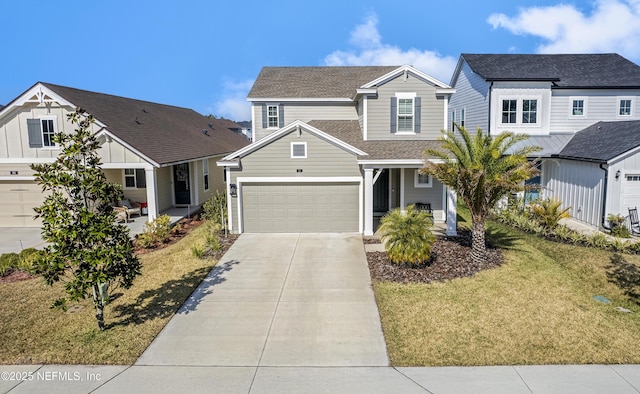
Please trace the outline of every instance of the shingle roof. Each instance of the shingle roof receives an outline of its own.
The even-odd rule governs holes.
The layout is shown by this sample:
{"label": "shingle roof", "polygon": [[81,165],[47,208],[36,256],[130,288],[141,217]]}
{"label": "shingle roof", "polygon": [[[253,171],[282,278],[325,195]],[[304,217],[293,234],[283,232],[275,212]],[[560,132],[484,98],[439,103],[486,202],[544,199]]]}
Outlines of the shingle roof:
{"label": "shingle roof", "polygon": [[622,121],[618,122],[599,122],[578,132],[560,152],[558,156],[566,158],[578,159],[601,162],[606,162],[627,152],[640,146],[640,121]]}
{"label": "shingle roof", "polygon": [[358,88],[400,67],[400,66],[331,66],[327,67],[263,67],[248,95],[249,98],[353,98]]}
{"label": "shingle roof", "polygon": [[[82,108],[104,124],[110,132],[152,160],[160,165],[201,158],[215,156],[235,151],[248,144],[246,138],[228,129],[228,120],[220,121],[206,117],[190,109],[93,92],[46,83],[41,84],[52,90],[76,106]],[[207,134],[202,132],[207,129]]]}
{"label": "shingle roof", "polygon": [[359,156],[358,159],[369,160],[421,160],[426,157],[423,152],[428,148],[438,148],[442,145],[439,141],[431,140],[385,140],[363,141],[362,134],[358,121],[352,120],[314,120],[307,123],[310,125],[337,138],[369,154],[366,156]]}
{"label": "shingle roof", "polygon": [[511,80],[516,81],[552,81],[557,88],[640,88],[640,67],[634,63],[617,54],[462,54],[461,56],[469,65],[473,71],[489,81]]}

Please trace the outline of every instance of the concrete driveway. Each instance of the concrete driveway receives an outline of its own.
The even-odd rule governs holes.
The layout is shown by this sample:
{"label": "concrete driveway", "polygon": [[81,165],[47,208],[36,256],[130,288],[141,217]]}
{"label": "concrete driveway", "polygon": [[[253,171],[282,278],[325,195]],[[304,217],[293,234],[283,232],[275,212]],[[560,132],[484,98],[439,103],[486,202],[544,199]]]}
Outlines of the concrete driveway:
{"label": "concrete driveway", "polygon": [[42,249],[44,245],[44,242],[41,238],[41,227],[26,227],[16,228],[0,227],[0,254],[9,253],[13,252],[18,253],[24,249],[32,247]]}
{"label": "concrete driveway", "polygon": [[243,234],[139,359],[135,365],[219,366],[232,367],[286,367],[387,366],[389,362],[378,313],[373,294],[362,239],[359,234]]}

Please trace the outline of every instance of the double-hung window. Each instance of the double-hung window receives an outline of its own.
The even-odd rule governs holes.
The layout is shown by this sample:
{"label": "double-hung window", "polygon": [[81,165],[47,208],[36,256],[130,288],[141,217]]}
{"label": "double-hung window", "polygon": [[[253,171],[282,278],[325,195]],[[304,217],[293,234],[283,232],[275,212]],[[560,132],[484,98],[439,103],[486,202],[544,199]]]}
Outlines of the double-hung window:
{"label": "double-hung window", "polygon": [[414,123],[414,98],[398,98],[398,132],[414,132],[413,121]]}
{"label": "double-hung window", "polygon": [[267,124],[269,128],[277,128],[279,125],[278,106],[276,105],[268,105],[267,108]]}
{"label": "double-hung window", "polygon": [[414,187],[417,188],[431,188],[432,186],[432,179],[430,175],[420,173],[419,170],[415,170],[414,175]]}
{"label": "double-hung window", "polygon": [[421,125],[421,98],[412,92],[398,92],[391,99],[391,120],[390,125],[391,133],[408,134],[420,133]]}
{"label": "double-hung window", "polygon": [[631,116],[632,114],[632,100],[629,98],[622,98],[624,99],[619,99],[619,110],[618,115],[621,116]]}
{"label": "double-hung window", "polygon": [[517,100],[513,99],[506,99],[502,101],[502,122],[500,123],[507,124],[515,124],[517,121]]}
{"label": "double-hung window", "polygon": [[46,147],[53,147],[56,145],[53,140],[55,132],[54,123],[54,119],[41,119],[42,126],[43,146]]}
{"label": "double-hung window", "polygon": [[54,141],[54,137],[56,132],[56,116],[47,116],[42,118],[27,119],[27,127],[29,142],[29,147],[34,148],[53,148],[57,146]]}
{"label": "double-hung window", "polygon": [[522,124],[533,124],[537,123],[537,100],[533,99],[525,99],[521,102],[523,102],[522,117]]}
{"label": "double-hung window", "polygon": [[581,98],[579,99],[572,99],[571,114],[573,116],[585,116],[585,100]]}

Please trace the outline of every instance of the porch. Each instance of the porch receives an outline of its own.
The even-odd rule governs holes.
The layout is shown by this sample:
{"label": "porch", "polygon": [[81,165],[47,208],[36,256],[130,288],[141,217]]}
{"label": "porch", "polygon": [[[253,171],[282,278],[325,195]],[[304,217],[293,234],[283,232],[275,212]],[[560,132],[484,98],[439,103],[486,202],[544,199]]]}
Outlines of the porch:
{"label": "porch", "polygon": [[[165,210],[159,213],[159,216],[164,215],[168,215],[170,218],[172,226],[184,218],[190,218],[195,212],[199,210],[199,206],[189,206],[187,207],[173,207]],[[130,235],[133,237],[143,232],[145,223],[147,223],[149,217],[145,215],[140,216],[135,216],[127,223],[122,223],[122,225],[126,225],[130,231]]]}

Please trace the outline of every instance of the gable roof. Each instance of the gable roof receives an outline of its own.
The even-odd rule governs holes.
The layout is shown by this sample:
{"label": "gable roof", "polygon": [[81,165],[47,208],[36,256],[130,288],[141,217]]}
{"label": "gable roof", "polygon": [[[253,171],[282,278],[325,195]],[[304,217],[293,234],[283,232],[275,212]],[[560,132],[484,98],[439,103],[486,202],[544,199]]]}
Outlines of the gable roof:
{"label": "gable roof", "polygon": [[317,98],[330,99],[345,98],[350,99],[354,97],[357,89],[374,80],[401,67],[399,66],[327,66],[325,67],[263,67],[259,74],[248,95],[248,99],[281,98]]}
{"label": "gable roof", "polygon": [[599,122],[584,129],[576,133],[566,146],[559,152],[558,157],[572,159],[577,159],[589,161],[593,161],[605,163],[640,146],[640,121],[634,121],[604,122]]}
{"label": "gable roof", "polygon": [[[474,72],[488,81],[547,81],[552,82],[554,88],[640,88],[640,67],[634,63],[617,54],[462,54],[459,63],[458,70],[463,59]],[[456,71],[452,80],[452,84],[458,72]]]}
{"label": "gable roof", "polygon": [[160,166],[178,162],[221,155],[234,151],[248,144],[246,138],[228,129],[228,119],[223,122],[202,115],[190,109],[83,90],[47,83],[37,83],[34,87],[40,85],[60,96],[73,105],[83,109],[101,123],[108,132]]}

